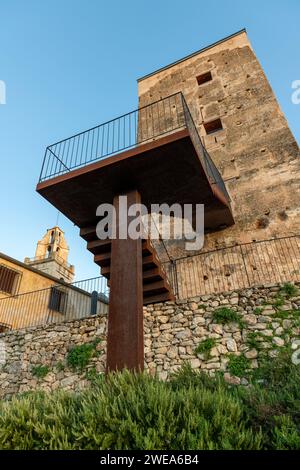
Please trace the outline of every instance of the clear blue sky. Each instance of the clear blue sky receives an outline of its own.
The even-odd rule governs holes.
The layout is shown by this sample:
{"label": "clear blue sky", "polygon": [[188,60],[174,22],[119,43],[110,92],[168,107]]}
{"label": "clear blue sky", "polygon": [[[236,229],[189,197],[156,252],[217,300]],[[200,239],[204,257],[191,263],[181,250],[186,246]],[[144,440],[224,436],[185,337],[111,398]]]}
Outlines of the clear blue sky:
{"label": "clear blue sky", "polygon": [[[46,230],[56,223],[57,211],[35,192],[44,150],[47,145],[135,108],[137,104],[137,78],[239,30],[246,26],[249,37],[298,142],[300,138],[300,106],[291,103],[291,82],[300,78],[300,26],[300,0],[217,0],[210,2],[199,0],[84,0],[0,0],[0,79],[5,81],[7,88],[7,105],[0,105],[0,218],[1,222],[0,251],[20,260],[34,254],[36,242]],[[99,271],[78,234],[78,229],[61,215],[59,223],[66,234],[70,247],[70,261],[76,265],[77,279],[98,275]]]}

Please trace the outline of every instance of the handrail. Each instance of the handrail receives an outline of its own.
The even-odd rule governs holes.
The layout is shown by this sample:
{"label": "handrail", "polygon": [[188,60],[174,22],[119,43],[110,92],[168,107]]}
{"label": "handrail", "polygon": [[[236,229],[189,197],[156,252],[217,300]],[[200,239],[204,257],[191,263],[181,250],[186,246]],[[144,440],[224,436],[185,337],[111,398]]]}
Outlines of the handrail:
{"label": "handrail", "polygon": [[60,282],[49,287],[33,291],[8,296],[0,299],[0,324],[5,325],[12,329],[16,329],[82,318],[99,313],[107,313],[109,298],[109,290],[107,284],[107,280],[102,276],[72,283]]}
{"label": "handrail", "polygon": [[203,295],[234,291],[241,289],[280,283],[295,282],[300,283],[300,235],[293,235],[281,236],[217,248],[205,250],[186,256],[178,257],[170,262],[164,263],[166,270],[171,270],[174,282],[173,289],[179,299]]}
{"label": "handrail", "polygon": [[182,101],[182,93],[176,93],[161,100],[159,100],[101,124],[50,145],[46,149],[39,181],[41,182],[96,161],[103,159],[127,149],[135,147],[145,142],[162,135],[185,127],[185,122],[182,110],[183,106]]}
{"label": "handrail", "polygon": [[121,116],[57,142],[47,147],[43,163],[39,183],[81,167],[138,146],[181,129],[187,128],[194,146],[210,184],[216,184],[230,203],[230,198],[221,175],[204,146],[201,139],[190,110],[182,93],[178,92],[160,100],[151,103]]}

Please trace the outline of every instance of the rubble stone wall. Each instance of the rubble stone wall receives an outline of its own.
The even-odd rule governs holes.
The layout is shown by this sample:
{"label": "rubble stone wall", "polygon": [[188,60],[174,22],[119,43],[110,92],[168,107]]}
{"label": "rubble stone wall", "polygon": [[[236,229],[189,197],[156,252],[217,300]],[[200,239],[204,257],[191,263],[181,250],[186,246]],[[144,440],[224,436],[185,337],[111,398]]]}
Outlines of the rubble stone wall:
{"label": "rubble stone wall", "polygon": [[[294,362],[300,361],[300,283],[295,283],[295,287],[291,288],[291,284],[284,288],[278,284],[229,292],[199,296],[180,301],[155,304],[144,307],[145,357],[145,369],[152,375],[156,374],[162,379],[166,379],[185,362],[189,362],[193,369],[202,370],[210,374],[220,371],[224,373],[225,379],[234,383],[246,383],[240,373],[237,377],[231,367],[234,357],[243,357],[242,364],[250,369],[258,367],[261,355],[275,356],[281,348],[288,348]],[[16,393],[39,389],[51,391],[59,388],[76,390],[87,386],[94,374],[104,372],[106,357],[106,337],[107,315],[98,315],[86,319],[4,333],[0,335],[0,397],[8,397]],[[95,350],[87,366],[82,370],[72,370],[68,364],[67,357],[70,350],[84,344],[95,343]],[[36,373],[39,368],[44,368],[45,375],[41,377]],[[235,321],[224,322],[228,316],[236,316]]]}

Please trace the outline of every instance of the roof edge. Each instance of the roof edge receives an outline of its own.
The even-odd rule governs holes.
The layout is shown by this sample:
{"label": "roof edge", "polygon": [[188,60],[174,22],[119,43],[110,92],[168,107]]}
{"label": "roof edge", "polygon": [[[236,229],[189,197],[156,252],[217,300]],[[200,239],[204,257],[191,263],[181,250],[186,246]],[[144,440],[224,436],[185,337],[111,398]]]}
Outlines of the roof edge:
{"label": "roof edge", "polygon": [[18,266],[28,270],[42,276],[43,277],[47,278],[56,282],[56,284],[60,284],[65,285],[65,284],[69,285],[69,283],[67,283],[45,272],[35,268],[27,264],[1,252],[0,253],[0,258]]}
{"label": "roof edge", "polygon": [[242,29],[215,42],[196,51],[180,59],[160,68],[156,70],[137,79],[137,83],[156,74],[162,71],[166,70],[199,54],[200,53],[210,49],[234,37],[243,33],[247,33],[246,27]]}

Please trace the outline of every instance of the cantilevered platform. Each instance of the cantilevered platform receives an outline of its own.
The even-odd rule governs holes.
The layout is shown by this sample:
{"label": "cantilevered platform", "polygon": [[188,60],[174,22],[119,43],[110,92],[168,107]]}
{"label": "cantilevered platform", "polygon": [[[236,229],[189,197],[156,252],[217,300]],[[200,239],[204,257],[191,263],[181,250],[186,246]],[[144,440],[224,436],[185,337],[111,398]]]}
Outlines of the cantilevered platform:
{"label": "cantilevered platform", "polygon": [[[205,231],[214,231],[234,223],[228,194],[220,174],[203,146],[183,95],[179,93],[155,103],[48,147],[46,153],[37,191],[75,224],[80,228],[81,235],[88,243],[87,247],[95,256],[95,262],[101,266],[103,275],[109,279],[111,290],[108,343],[108,369],[131,368],[143,368],[143,355],[141,342],[142,330],[142,304],[174,299],[171,285],[152,245],[146,240],[113,240],[109,243],[101,242],[96,235],[96,225],[99,221],[95,214],[99,204],[110,203],[119,211],[118,195],[127,194],[131,203],[144,203],[150,212],[152,204],[204,204]],[[121,346],[115,350],[116,342]]]}
{"label": "cantilevered platform", "polygon": [[161,138],[99,161],[39,183],[36,190],[80,228],[92,225],[99,221],[96,216],[96,209],[100,203],[113,203],[114,194],[119,194],[131,188],[137,188],[141,195],[142,202],[150,211],[151,204],[160,203],[174,204],[179,203],[205,204],[205,230],[216,230],[222,226],[228,226],[233,224],[233,219],[227,194],[223,190],[219,182],[211,180],[205,172],[200,159],[189,134],[188,129],[183,129]]}

